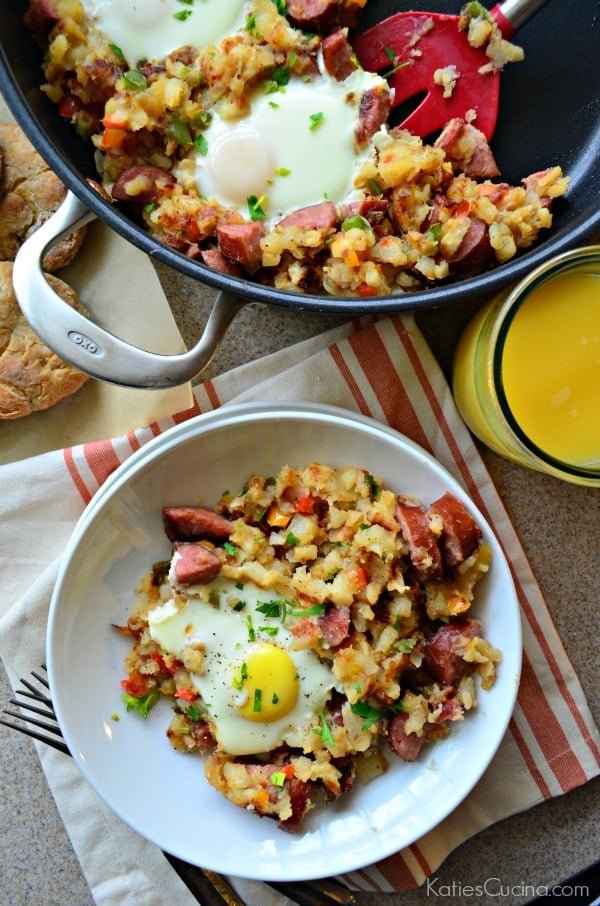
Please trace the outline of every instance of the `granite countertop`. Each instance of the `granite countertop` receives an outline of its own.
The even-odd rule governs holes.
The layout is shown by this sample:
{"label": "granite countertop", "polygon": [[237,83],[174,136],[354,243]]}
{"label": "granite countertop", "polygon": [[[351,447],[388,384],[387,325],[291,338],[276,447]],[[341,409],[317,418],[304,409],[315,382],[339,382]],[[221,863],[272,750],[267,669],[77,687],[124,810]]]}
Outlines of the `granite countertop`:
{"label": "granite countertop", "polygon": [[[393,895],[357,894],[357,902],[363,906],[420,906],[438,898],[448,906],[505,904],[513,906],[530,902],[540,892],[597,860],[600,849],[600,778],[582,787],[497,824],[456,849],[425,886],[414,892]],[[513,464],[480,447],[483,457],[529,559],[569,657],[580,680],[596,722],[600,722],[600,688],[597,681],[597,642],[598,618],[600,493],[596,490],[570,485]],[[87,906],[93,902],[50,793],[33,744],[23,736],[0,725],[0,906]],[[341,317],[314,313],[298,313],[251,303],[237,317],[203,377],[209,377],[320,332],[341,322]],[[157,264],[158,273],[187,344],[197,340],[215,293]],[[477,301],[418,312],[415,318],[444,370],[448,375],[453,348]],[[4,669],[0,664],[0,703],[4,706],[12,694]],[[488,888],[476,894],[472,888]]]}

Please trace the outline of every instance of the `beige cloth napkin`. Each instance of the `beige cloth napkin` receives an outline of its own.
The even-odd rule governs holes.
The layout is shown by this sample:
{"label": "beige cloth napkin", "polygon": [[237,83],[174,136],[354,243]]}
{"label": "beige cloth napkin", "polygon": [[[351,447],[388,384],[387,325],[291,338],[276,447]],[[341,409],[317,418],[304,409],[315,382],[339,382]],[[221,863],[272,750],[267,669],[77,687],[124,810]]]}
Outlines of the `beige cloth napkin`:
{"label": "beige cloth napkin", "polygon": [[[98,220],[89,226],[83,246],[74,262],[57,274],[77,291],[94,321],[123,339],[158,353],[173,354],[184,351],[185,347],[155,270],[146,254],[135,248]],[[45,411],[34,413],[25,419],[0,420],[0,464],[31,456],[63,446],[114,436],[144,425],[151,419],[169,416],[173,412],[193,404],[190,384],[157,392],[120,387],[90,379],[78,392]],[[0,122],[14,122],[13,116],[0,95]]]}
{"label": "beige cloth napkin", "polygon": [[[279,399],[323,401],[366,414],[392,426],[424,446],[458,478],[496,530],[512,566],[522,612],[524,643],[523,670],[515,713],[496,757],[471,794],[444,822],[413,845],[378,864],[343,877],[351,888],[382,892],[408,889],[424,882],[454,848],[480,830],[508,816],[582,784],[600,772],[600,740],[578,680],[564,650],[512,526],[472,440],[458,416],[446,381],[410,315],[348,324],[202,384],[195,391],[195,408],[116,439],[83,445],[7,465],[0,469],[0,494],[4,515],[0,529],[0,545],[4,558],[3,602],[14,602],[0,620],[0,650],[13,685],[43,660],[46,616],[59,559],[79,515],[110,472],[150,438],[183,419],[234,401]],[[136,903],[181,906],[195,901],[159,851],[128,828],[101,803],[69,759],[40,745],[39,754],[51,788],[96,902],[102,906],[119,906],[130,896]],[[231,879],[246,902],[263,905],[285,902],[263,884]],[[33,526],[43,545],[29,543]]]}

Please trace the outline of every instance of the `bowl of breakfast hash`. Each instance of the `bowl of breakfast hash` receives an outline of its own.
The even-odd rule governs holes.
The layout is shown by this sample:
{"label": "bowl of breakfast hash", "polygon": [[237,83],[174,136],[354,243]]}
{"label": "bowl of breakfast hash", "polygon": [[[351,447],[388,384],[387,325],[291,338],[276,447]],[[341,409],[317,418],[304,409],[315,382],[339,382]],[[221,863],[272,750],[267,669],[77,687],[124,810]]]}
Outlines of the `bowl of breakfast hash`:
{"label": "bowl of breakfast hash", "polygon": [[232,406],[185,422],[150,442],[113,474],[80,520],[64,559],[50,609],[48,663],[53,700],[64,736],[84,776],[116,814],[149,840],[192,864],[253,878],[298,879],[352,871],[408,845],[440,822],[468,794],[494,757],[511,715],[518,685],[521,647],[519,609],[508,565],[491,527],[450,474],[412,441],[372,420],[328,405],[263,403]]}

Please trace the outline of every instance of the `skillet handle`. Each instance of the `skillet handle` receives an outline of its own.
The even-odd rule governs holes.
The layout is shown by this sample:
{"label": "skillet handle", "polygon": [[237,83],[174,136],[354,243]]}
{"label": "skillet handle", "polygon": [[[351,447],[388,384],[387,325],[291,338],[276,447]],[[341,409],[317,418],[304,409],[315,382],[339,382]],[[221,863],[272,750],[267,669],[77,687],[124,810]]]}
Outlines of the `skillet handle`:
{"label": "skillet handle", "polygon": [[152,389],[173,387],[190,381],[208,365],[233,318],[246,303],[232,294],[218,293],[200,340],[193,348],[181,354],[165,355],[151,352],[131,344],[100,327],[65,303],[50,287],[44,276],[42,261],[46,251],[62,239],[96,218],[70,190],[59,208],[23,245],[16,256],[13,271],[14,290],[22,310],[34,331],[58,355],[73,366],[94,378],[111,383],[130,387]]}
{"label": "skillet handle", "polygon": [[520,28],[540,10],[549,0],[504,0],[504,2],[496,4],[490,11],[491,15],[495,18],[504,38],[510,40]]}

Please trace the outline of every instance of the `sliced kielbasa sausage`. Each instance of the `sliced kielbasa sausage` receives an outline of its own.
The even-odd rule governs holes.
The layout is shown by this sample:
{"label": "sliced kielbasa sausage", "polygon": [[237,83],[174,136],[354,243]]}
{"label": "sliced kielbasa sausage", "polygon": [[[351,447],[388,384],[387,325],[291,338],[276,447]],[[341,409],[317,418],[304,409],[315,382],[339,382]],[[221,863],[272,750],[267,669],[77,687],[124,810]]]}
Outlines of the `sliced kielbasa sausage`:
{"label": "sliced kielbasa sausage", "polygon": [[203,584],[209,582],[218,575],[221,567],[221,561],[215,551],[198,543],[190,542],[176,542],[173,560],[173,571],[175,581],[182,585]]}
{"label": "sliced kielbasa sausage", "polygon": [[448,491],[430,505],[429,512],[440,517],[443,525],[440,541],[440,545],[444,562],[448,567],[454,567],[465,561],[477,548],[481,540],[481,530],[462,502]]}
{"label": "sliced kielbasa sausage", "polygon": [[261,221],[255,221],[250,223],[226,224],[217,227],[216,231],[219,250],[225,257],[244,265],[253,266],[260,265],[262,261],[262,252],[260,241],[264,235],[264,227]]}
{"label": "sliced kielbasa sausage", "polygon": [[166,535],[171,541],[191,541],[203,538],[220,539],[228,538],[232,530],[232,525],[229,520],[209,509],[198,506],[168,506],[163,508],[163,522]]}
{"label": "sliced kielbasa sausage", "polygon": [[418,757],[424,741],[424,736],[413,733],[408,734],[405,729],[405,725],[409,715],[403,712],[398,712],[391,718],[387,732],[387,736],[389,744],[392,749],[399,757],[408,762],[414,762]]}
{"label": "sliced kielbasa sausage", "polygon": [[468,641],[480,634],[482,626],[481,621],[469,618],[464,618],[442,626],[429,638],[424,648],[426,664],[437,679],[445,685],[453,685],[472,670],[473,665],[464,660],[460,653]]}
{"label": "sliced kielbasa sausage", "polygon": [[422,580],[428,580],[440,578],[442,574],[442,559],[436,536],[432,530],[428,514],[419,502],[409,497],[398,495],[396,503],[396,518],[400,526],[400,532],[409,549],[409,556],[414,568]]}
{"label": "sliced kielbasa sausage", "polygon": [[162,191],[175,185],[175,180],[173,176],[162,168],[146,165],[136,165],[125,170],[115,181],[112,191],[112,196],[115,200],[133,203],[143,206],[157,201]]}

